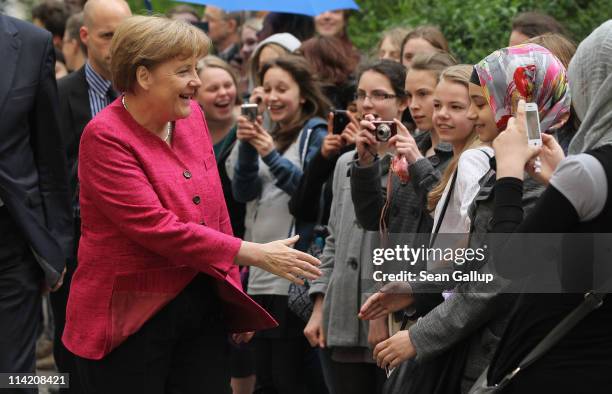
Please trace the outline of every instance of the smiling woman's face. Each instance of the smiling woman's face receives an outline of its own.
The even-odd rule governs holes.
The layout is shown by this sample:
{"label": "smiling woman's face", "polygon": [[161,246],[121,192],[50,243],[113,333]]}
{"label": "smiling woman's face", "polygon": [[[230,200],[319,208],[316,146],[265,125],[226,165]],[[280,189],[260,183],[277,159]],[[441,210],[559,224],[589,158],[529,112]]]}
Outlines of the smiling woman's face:
{"label": "smiling woman's face", "polygon": [[389,78],[385,75],[373,70],[368,70],[363,73],[358,82],[357,95],[364,97],[356,100],[359,114],[375,114],[382,120],[389,121],[395,118],[400,118],[403,111],[406,107],[406,101],[395,97],[384,99],[376,99],[375,96],[383,96],[385,95],[396,96]]}
{"label": "smiling woman's face", "polygon": [[200,77],[202,84],[198,91],[197,99],[204,111],[205,115],[208,120],[222,121],[232,119],[234,104],[236,101],[237,90],[232,77],[226,70],[218,67],[206,67],[200,73]]}
{"label": "smiling woman's face", "polygon": [[265,72],[263,83],[264,93],[264,103],[267,107],[272,121],[277,122],[282,125],[289,124],[301,114],[301,105],[305,102],[301,96],[300,87],[291,74],[279,67],[272,67]]}
{"label": "smiling woman's face", "polygon": [[332,11],[328,11],[318,15],[314,18],[315,26],[317,33],[323,36],[338,36],[344,31],[345,21],[344,10],[334,10]]}
{"label": "smiling woman's face", "polygon": [[156,113],[159,117],[167,121],[185,118],[191,114],[191,100],[195,98],[200,87],[201,83],[196,70],[197,59],[194,57],[183,59],[177,57],[162,63],[154,67],[150,70],[143,68],[143,82],[146,86],[151,105],[150,109]]}
{"label": "smiling woman's face", "polygon": [[470,99],[468,95],[468,90],[465,85],[455,82],[442,79],[438,84],[434,92],[433,105],[434,109],[432,117],[435,129],[441,140],[450,143],[454,146],[462,147],[474,131],[474,114],[468,111],[470,104]]}
{"label": "smiling woman's face", "polygon": [[469,111],[472,113],[475,118],[475,123],[474,127],[479,136],[479,139],[483,142],[491,142],[496,138],[499,133],[495,120],[493,111],[487,101],[483,94],[483,89],[479,86],[473,83],[469,83],[469,91],[471,103]]}

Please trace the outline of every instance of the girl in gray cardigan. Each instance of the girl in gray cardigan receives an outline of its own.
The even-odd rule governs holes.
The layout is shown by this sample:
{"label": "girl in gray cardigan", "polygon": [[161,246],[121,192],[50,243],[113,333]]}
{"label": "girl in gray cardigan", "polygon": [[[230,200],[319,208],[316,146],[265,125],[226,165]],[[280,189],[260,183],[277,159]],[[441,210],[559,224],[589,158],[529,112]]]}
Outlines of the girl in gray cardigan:
{"label": "girl in gray cardigan", "polygon": [[[362,287],[372,275],[370,254],[372,237],[357,221],[351,195],[350,171],[356,155],[354,150],[344,154],[338,159],[333,176],[333,197],[328,227],[329,233],[321,258],[322,263],[320,267],[323,273],[319,279],[311,283],[310,294],[315,301],[314,310],[304,332],[312,346],[327,348],[323,353],[328,362],[332,388],[334,393],[369,394],[379,392],[385,375],[373,363],[370,347],[389,336],[386,319],[369,323],[358,320],[357,313],[367,290]],[[407,103],[404,90],[405,68],[398,63],[386,60],[377,62],[362,69],[359,77],[357,99],[358,112],[367,119],[369,114],[375,113],[383,120],[391,120],[399,118]],[[380,189],[386,182],[391,156],[387,154],[388,144],[379,144],[377,154],[382,156],[381,178],[376,188]],[[362,120],[356,143],[372,136],[370,121]]]}

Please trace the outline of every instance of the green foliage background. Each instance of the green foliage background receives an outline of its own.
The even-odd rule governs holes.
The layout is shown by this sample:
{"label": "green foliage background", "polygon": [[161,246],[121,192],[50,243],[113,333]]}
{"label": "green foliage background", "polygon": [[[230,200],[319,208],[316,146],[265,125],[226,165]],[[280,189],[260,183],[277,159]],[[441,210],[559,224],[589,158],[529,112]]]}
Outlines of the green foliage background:
{"label": "green foliage background", "polygon": [[[181,4],[188,4],[195,7],[201,11],[204,7],[199,6],[192,4],[179,2],[171,0],[151,0],[154,12],[158,14],[162,14],[166,12],[166,10],[174,6]],[[146,3],[142,0],[126,0],[129,4],[133,12],[140,14],[145,14],[146,10],[144,4]]]}
{"label": "green foliage background", "polygon": [[553,0],[545,1],[523,0],[398,0],[394,1],[376,0],[356,0],[362,9],[351,18],[349,26],[349,34],[354,43],[361,49],[373,48],[377,43],[380,32],[392,26],[416,26],[420,24],[433,24],[438,26],[448,39],[451,50],[463,63],[475,63],[496,49],[506,46],[510,33],[512,17],[520,11],[538,10],[551,15],[564,24],[573,40],[579,42],[604,21],[612,17],[612,3],[608,0]]}
{"label": "green foliage background", "polygon": [[[421,0],[356,0],[362,10],[353,13],[349,25],[349,35],[358,48],[367,52],[376,46],[381,32],[390,27],[399,26],[416,26],[420,24],[433,24],[439,26],[449,40],[451,50],[462,62],[471,63],[476,62],[491,52],[507,44],[510,32],[510,23],[513,16],[519,12],[529,10],[538,10],[552,15],[565,25],[572,39],[578,43],[601,23],[612,17],[612,5],[611,0]],[[152,0],[155,12],[162,13],[178,3],[171,0]],[[128,0],[134,12],[142,13],[144,8],[144,0]]]}

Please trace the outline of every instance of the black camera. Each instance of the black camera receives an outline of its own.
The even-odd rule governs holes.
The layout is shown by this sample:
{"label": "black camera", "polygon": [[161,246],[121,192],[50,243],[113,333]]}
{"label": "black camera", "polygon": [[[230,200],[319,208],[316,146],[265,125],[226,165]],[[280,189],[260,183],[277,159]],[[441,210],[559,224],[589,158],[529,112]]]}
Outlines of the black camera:
{"label": "black camera", "polygon": [[350,122],[350,118],[347,111],[343,110],[333,110],[333,133],[338,135],[342,133],[346,127]]}
{"label": "black camera", "polygon": [[397,124],[393,121],[372,121],[372,123],[375,127],[375,130],[371,132],[375,135],[377,141],[382,142],[386,142],[390,140],[393,136],[397,134]]}
{"label": "black camera", "polygon": [[258,105],[256,104],[250,104],[246,103],[248,104],[242,104],[241,107],[241,114],[247,118],[250,122],[255,122],[258,114]]}

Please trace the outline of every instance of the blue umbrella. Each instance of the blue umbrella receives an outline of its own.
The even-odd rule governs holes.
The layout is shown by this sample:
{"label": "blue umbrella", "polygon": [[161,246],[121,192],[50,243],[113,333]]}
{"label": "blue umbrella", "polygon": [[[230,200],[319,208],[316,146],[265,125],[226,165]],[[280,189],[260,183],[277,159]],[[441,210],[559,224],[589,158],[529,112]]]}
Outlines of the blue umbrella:
{"label": "blue umbrella", "polygon": [[340,9],[360,9],[353,0],[180,0],[184,2],[203,5],[214,5],[228,12],[239,11],[267,11],[300,14],[315,16],[326,11]]}

